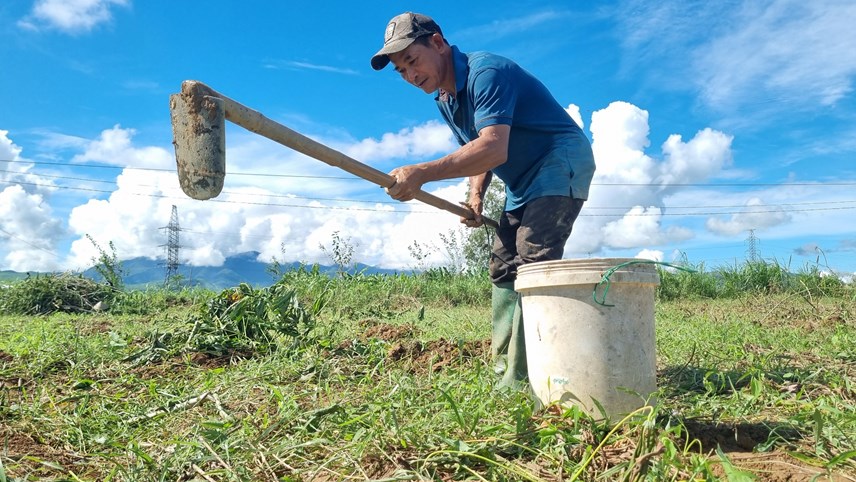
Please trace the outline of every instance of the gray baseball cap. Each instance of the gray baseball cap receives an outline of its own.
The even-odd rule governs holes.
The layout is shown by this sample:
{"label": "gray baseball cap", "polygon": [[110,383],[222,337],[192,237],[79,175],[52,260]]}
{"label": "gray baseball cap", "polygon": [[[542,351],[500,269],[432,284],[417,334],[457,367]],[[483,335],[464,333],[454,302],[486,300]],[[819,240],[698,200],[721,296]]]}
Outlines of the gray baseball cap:
{"label": "gray baseball cap", "polygon": [[429,17],[418,13],[406,12],[391,19],[386,27],[383,47],[371,58],[371,64],[374,70],[382,70],[390,61],[388,55],[402,51],[411,45],[417,38],[436,33],[442,34],[440,27]]}

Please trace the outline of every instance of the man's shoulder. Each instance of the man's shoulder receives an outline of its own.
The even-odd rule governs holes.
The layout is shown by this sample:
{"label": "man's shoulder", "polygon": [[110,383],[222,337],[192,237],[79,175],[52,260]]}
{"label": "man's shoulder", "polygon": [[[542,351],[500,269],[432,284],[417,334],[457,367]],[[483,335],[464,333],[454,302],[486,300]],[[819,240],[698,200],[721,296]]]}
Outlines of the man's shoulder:
{"label": "man's shoulder", "polygon": [[500,55],[485,51],[467,52],[468,63],[471,69],[475,68],[508,67],[516,67],[517,65],[514,61]]}

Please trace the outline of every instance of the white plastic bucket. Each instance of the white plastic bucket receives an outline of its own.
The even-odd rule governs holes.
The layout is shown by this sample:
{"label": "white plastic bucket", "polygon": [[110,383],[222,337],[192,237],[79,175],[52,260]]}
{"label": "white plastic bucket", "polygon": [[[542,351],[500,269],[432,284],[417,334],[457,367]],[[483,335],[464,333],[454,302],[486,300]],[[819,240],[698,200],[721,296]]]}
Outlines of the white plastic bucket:
{"label": "white plastic bucket", "polygon": [[653,263],[632,263],[615,270],[597,290],[597,300],[610,306],[599,304],[593,297],[594,290],[607,271],[625,263],[642,260],[614,258],[560,260],[536,263],[520,266],[514,288],[522,295],[524,332],[529,381],[534,395],[543,406],[554,402],[575,404],[597,418],[607,415],[611,420],[654,402],[652,395],[656,390],[656,352],[654,322],[654,299],[659,276]]}

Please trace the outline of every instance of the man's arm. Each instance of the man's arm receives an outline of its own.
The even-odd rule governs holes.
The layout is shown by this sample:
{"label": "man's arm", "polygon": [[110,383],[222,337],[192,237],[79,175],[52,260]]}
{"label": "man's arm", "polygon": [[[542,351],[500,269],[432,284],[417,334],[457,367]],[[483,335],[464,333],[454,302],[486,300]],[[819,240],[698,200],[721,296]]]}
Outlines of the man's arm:
{"label": "man's arm", "polygon": [[452,178],[482,176],[492,169],[507,161],[510,125],[492,125],[479,130],[479,137],[461,147],[448,155],[433,161],[399,167],[388,173],[396,179],[396,183],[391,187],[387,189],[387,193],[394,199],[401,201],[408,201],[414,198],[416,194],[426,182]]}

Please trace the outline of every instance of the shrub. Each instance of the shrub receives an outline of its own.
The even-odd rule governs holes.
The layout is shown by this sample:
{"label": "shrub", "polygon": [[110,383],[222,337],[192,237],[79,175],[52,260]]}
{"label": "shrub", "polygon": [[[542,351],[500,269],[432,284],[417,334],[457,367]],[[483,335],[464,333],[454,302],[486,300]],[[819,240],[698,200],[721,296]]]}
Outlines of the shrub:
{"label": "shrub", "polygon": [[318,314],[324,305],[324,297],[319,297],[309,310],[305,308],[298,302],[295,290],[283,282],[279,282],[267,288],[255,289],[245,282],[236,287],[224,290],[202,307],[198,316],[192,319],[193,327],[187,339],[187,344],[196,350],[211,353],[227,353],[233,351],[253,352],[275,348],[275,336],[282,335],[292,338],[292,346],[303,343],[314,326],[313,316]]}
{"label": "shrub", "polygon": [[205,288],[191,287],[184,287],[178,290],[169,287],[158,289],[148,288],[141,290],[126,290],[117,294],[110,308],[110,312],[117,315],[121,314],[128,315],[132,314],[143,315],[161,313],[172,307],[179,306],[192,306],[213,297],[215,293]]}
{"label": "shrub", "polygon": [[783,293],[790,288],[790,276],[787,270],[777,262],[751,261],[735,267],[720,269],[724,279],[724,294],[728,296],[737,296],[744,293],[767,294]]}
{"label": "shrub", "polygon": [[64,273],[31,276],[3,290],[0,300],[0,312],[10,314],[44,315],[59,311],[64,312],[84,312],[91,311],[98,302],[108,303],[114,299],[116,292],[108,285],[96,282],[81,275]]}
{"label": "shrub", "polygon": [[846,295],[848,287],[837,275],[821,272],[815,265],[807,268],[802,272],[795,275],[793,282],[796,289],[801,290],[806,294],[813,296],[827,296],[842,297]]}
{"label": "shrub", "polygon": [[662,300],[672,300],[682,298],[703,298],[710,299],[717,298],[720,294],[720,277],[714,273],[706,273],[702,264],[690,271],[680,270],[669,270],[659,267],[660,283],[657,290],[657,297]]}

